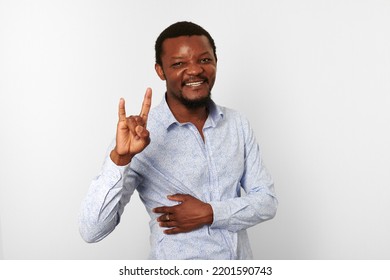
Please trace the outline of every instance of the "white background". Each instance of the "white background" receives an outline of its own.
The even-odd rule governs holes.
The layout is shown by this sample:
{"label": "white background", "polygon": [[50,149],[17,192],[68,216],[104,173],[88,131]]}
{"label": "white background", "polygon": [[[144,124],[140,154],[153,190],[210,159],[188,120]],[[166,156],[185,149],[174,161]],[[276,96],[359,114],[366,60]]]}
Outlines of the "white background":
{"label": "white background", "polygon": [[205,27],[217,41],[218,75],[213,94],[215,102],[242,111],[250,120],[263,150],[264,159],[274,179],[280,204],[276,219],[249,229],[255,258],[262,259],[390,259],[390,132],[390,1],[365,0],[357,1],[254,1],[85,1],[0,1],[0,259],[145,259],[148,254],[148,217],[136,194],[126,209],[120,225],[109,237],[97,244],[85,244],[78,232],[78,211],[91,179],[99,172],[107,147],[114,136],[117,119],[117,104],[120,97],[126,97],[128,113],[138,113],[146,86],[154,89],[153,104],[159,103],[163,95],[164,85],[154,72],[154,40],[164,28],[179,20],[191,20]]}

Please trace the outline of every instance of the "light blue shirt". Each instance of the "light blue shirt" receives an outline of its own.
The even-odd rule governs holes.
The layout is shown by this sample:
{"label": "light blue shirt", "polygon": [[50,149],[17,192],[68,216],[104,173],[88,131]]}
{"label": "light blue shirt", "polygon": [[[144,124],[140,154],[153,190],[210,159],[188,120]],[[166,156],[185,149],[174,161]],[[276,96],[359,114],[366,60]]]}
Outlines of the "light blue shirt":
{"label": "light blue shirt", "polygon": [[[204,141],[195,126],[190,123],[179,123],[172,114],[164,98],[161,103],[150,111],[148,122],[151,142],[142,153],[135,156],[130,164],[123,167],[117,166],[107,157],[100,173],[92,182],[87,195],[83,203],[80,218],[80,233],[87,242],[97,242],[107,236],[118,225],[125,206],[136,189],[150,216],[151,250],[149,259],[252,259],[252,254],[246,229],[259,223],[273,218],[276,212],[277,204],[272,180],[261,159],[261,152],[248,122],[244,117],[235,111],[216,105],[213,101],[209,105],[209,114],[203,129]],[[176,203],[167,199],[168,194],[189,194],[211,205],[213,210],[213,223],[188,233],[170,235],[164,234],[156,219],[160,215],[152,212],[153,207],[170,206]]]}

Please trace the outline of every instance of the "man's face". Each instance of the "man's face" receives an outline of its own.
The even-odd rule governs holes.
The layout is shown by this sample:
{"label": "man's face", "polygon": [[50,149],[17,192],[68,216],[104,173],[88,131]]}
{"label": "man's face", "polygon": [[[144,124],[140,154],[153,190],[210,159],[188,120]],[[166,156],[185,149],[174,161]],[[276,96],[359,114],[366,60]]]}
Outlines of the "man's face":
{"label": "man's face", "polygon": [[162,66],[156,64],[156,69],[157,73],[161,79],[166,81],[167,91],[168,98],[174,99],[187,107],[196,107],[203,106],[206,101],[210,99],[211,90],[214,84],[216,76],[216,59],[214,55],[213,50],[206,36],[182,36],[180,37],[167,39],[163,42],[161,59],[162,61]]}

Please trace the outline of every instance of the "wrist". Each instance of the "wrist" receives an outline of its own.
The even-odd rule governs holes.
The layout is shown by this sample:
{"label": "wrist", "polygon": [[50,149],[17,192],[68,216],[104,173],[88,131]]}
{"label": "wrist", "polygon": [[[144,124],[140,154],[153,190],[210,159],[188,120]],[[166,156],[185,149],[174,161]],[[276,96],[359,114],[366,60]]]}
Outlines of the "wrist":
{"label": "wrist", "polygon": [[130,163],[133,157],[133,156],[129,154],[123,155],[118,154],[115,148],[111,151],[110,156],[111,160],[117,165],[120,166],[124,166]]}
{"label": "wrist", "polygon": [[214,217],[213,213],[213,209],[211,205],[207,203],[205,203],[205,206],[207,210],[206,209],[206,213],[204,223],[207,225],[211,225],[213,222]]}

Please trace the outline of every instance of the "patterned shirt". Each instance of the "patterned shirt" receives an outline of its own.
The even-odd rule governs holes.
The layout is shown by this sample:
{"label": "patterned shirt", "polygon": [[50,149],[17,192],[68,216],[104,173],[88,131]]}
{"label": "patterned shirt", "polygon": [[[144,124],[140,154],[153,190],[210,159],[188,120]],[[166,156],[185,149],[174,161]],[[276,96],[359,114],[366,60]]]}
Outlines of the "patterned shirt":
{"label": "patterned shirt", "polygon": [[[208,105],[209,114],[203,128],[204,140],[195,126],[191,123],[178,123],[164,99],[160,104],[151,110],[148,119],[148,129],[150,133],[151,143],[126,166],[116,166],[108,155],[100,173],[92,182],[82,206],[80,217],[80,233],[87,242],[98,242],[114,230],[132,194],[136,189],[151,218],[150,222],[151,246],[150,259],[252,259],[252,254],[246,229],[259,223],[273,218],[276,212],[277,202],[274,191],[273,182],[262,161],[259,147],[248,122],[242,115],[233,110],[219,106],[212,102]],[[202,201],[211,204],[213,211],[213,223],[190,232],[170,235],[164,234],[156,219],[160,215],[152,212],[153,208],[161,206],[171,206],[178,202],[167,200],[167,195],[178,193],[191,195]]]}

